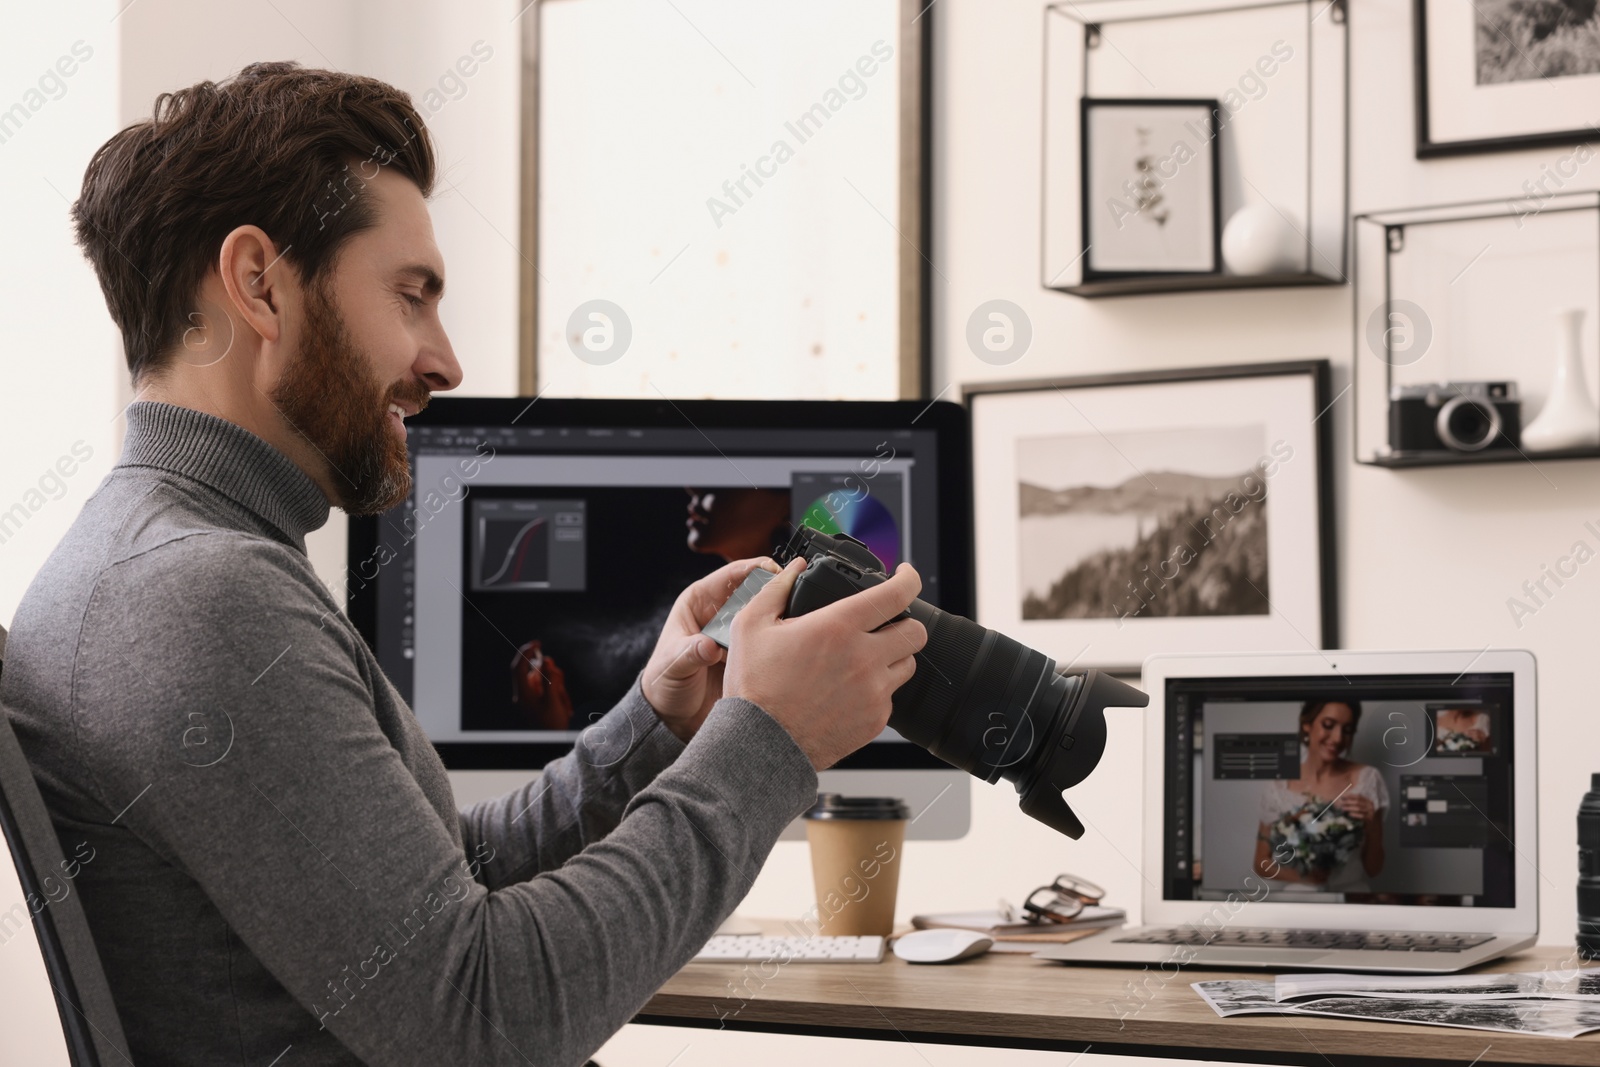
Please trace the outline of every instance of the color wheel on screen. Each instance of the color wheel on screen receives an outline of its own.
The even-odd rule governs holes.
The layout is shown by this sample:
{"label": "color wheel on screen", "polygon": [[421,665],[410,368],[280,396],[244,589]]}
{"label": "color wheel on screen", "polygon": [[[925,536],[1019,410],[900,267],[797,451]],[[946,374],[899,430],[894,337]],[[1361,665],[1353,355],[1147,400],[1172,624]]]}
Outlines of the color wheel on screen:
{"label": "color wheel on screen", "polygon": [[[883,503],[869,495],[853,499],[837,499],[830,503],[828,494],[817,499],[806,509],[802,521],[804,525],[831,535],[846,534],[864,543],[883,563],[887,571],[892,573],[900,560],[900,533],[895,518]],[[840,498],[844,494],[830,494]]]}

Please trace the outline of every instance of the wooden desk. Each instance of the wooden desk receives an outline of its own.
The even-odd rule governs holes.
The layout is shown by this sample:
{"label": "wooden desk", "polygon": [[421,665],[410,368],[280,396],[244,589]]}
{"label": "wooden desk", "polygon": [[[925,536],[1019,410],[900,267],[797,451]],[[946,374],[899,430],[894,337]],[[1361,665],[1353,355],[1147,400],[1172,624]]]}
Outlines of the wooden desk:
{"label": "wooden desk", "polygon": [[[1383,1063],[1476,1065],[1501,1064],[1600,1064],[1600,1033],[1570,1040],[1485,1031],[1304,1016],[1248,1016],[1220,1019],[1189,985],[1196,980],[1263,977],[1264,973],[1185,968],[1171,978],[1159,969],[1072,966],[1038,961],[1028,956],[995,954],[949,966],[911,966],[890,955],[880,964],[789,964],[760,972],[758,964],[690,964],[666,984],[634,1021],[640,1023],[889,1040],[1282,1064],[1330,1065]],[[1478,971],[1531,971],[1572,965],[1570,950],[1533,949]],[[1132,982],[1146,986],[1142,1008],[1129,989]]]}

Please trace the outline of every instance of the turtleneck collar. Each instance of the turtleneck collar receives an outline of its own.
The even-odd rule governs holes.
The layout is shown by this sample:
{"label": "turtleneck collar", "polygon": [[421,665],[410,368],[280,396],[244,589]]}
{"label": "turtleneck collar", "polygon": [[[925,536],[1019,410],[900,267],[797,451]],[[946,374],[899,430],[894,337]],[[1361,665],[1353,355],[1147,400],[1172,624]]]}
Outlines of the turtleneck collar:
{"label": "turtleneck collar", "polygon": [[194,409],[153,401],[136,401],[126,409],[127,429],[120,466],[153,467],[178,473],[199,481],[255,513],[277,528],[303,553],[305,535],[325,525],[331,507],[317,484],[285,454],[235,423]]}

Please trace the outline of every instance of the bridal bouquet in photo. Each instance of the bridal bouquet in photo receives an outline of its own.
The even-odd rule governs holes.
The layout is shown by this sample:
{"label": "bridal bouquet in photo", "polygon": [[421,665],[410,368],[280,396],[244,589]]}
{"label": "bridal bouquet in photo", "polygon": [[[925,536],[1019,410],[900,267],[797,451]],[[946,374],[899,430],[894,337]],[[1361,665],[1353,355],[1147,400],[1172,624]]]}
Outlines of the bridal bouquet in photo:
{"label": "bridal bouquet in photo", "polygon": [[1473,751],[1483,747],[1482,742],[1465,732],[1461,732],[1445,729],[1440,729],[1437,736],[1437,748],[1442,751],[1453,752],[1460,752]]}
{"label": "bridal bouquet in photo", "polygon": [[1335,870],[1356,853],[1362,842],[1362,825],[1328,802],[1313,800],[1295,809],[1284,813],[1269,827],[1268,842],[1272,858],[1281,865],[1305,875]]}

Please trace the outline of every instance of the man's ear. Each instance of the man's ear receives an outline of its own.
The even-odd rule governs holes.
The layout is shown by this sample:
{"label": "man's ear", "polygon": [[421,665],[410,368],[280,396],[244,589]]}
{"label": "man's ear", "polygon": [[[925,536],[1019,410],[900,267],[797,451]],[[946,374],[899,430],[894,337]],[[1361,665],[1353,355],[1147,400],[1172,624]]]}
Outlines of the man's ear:
{"label": "man's ear", "polygon": [[281,252],[263,230],[252,224],[232,230],[223,241],[218,260],[218,272],[235,313],[266,342],[281,341],[286,296],[292,284],[292,272],[281,258]]}

